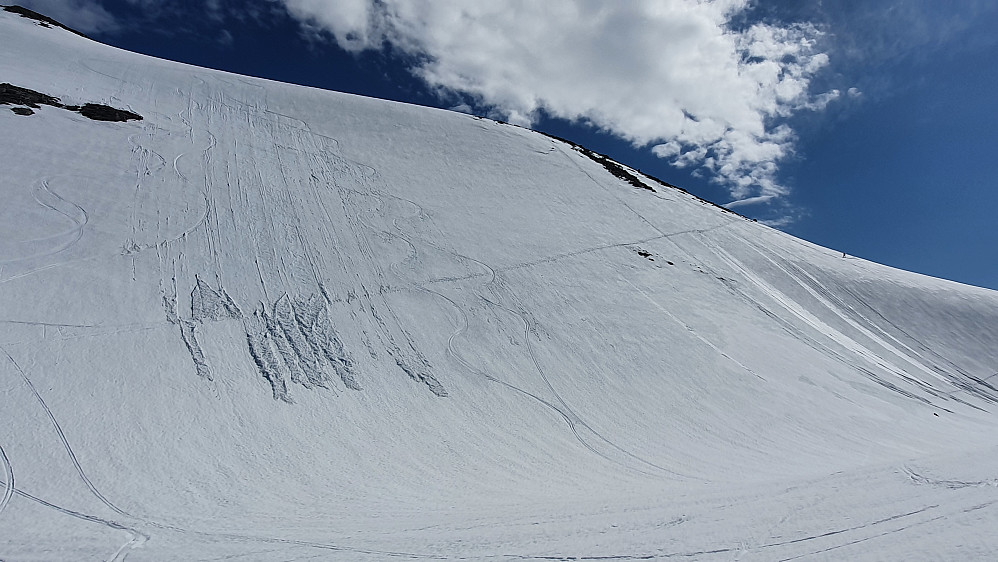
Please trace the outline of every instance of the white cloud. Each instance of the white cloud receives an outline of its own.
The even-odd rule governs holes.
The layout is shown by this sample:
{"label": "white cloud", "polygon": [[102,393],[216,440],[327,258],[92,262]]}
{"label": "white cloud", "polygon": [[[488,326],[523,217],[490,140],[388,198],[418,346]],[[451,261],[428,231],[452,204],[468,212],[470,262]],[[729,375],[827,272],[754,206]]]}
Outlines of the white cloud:
{"label": "white cloud", "polygon": [[282,0],[291,14],[308,25],[326,30],[343,47],[355,52],[390,45],[421,60],[411,71],[442,93],[455,94],[514,123],[530,124],[542,111],[559,118],[586,121],[682,166],[701,167],[729,188],[734,198],[782,196],[787,190],[776,181],[777,163],[792,153],[794,134],[781,120],[800,110],[819,110],[841,94],[835,91],[815,96],[809,92],[810,79],[828,63],[828,56],[815,49],[820,30],[810,24],[737,26],[732,22],[749,8],[749,0],[631,0],[623,3],[594,0],[494,0],[490,2],[468,2],[460,0]]}
{"label": "white cloud", "polygon": [[729,209],[769,202],[773,200],[775,196],[769,195],[765,195],[761,196],[751,197],[731,202],[723,206]]}
{"label": "white cloud", "polygon": [[289,12],[293,16],[310,24],[323,28],[331,33],[341,47],[351,51],[357,51],[372,47],[379,47],[378,28],[374,27],[375,22],[372,17],[372,7],[374,2],[370,0],[283,0]]}

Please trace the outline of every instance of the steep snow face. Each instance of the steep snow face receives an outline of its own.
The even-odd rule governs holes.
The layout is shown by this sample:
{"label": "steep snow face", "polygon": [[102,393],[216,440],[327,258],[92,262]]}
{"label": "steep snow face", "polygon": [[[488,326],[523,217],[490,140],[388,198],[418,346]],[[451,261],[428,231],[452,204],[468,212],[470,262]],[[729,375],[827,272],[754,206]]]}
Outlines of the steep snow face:
{"label": "steep snow face", "polygon": [[[123,52],[8,13],[0,13],[0,81],[58,99],[59,105],[0,105],[0,462],[0,559],[262,560],[662,558],[731,559],[958,559],[993,556],[998,547],[998,453],[994,441],[998,395],[998,293],[885,268],[789,237],[539,133],[464,115],[276,83],[176,64]],[[66,109],[91,103],[141,116],[142,120],[96,121]]]}

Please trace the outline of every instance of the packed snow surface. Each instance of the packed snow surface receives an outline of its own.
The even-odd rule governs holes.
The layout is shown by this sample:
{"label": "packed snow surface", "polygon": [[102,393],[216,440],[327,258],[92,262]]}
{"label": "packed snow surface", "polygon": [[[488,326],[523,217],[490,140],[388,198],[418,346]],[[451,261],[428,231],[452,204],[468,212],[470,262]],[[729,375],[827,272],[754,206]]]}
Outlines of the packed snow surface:
{"label": "packed snow surface", "polygon": [[[63,105],[0,106],[0,560],[584,560],[995,559],[998,551],[998,293],[887,268],[808,243],[740,217],[558,139],[472,116],[264,81],[125,53],[13,13],[0,12],[0,82],[56,98]],[[99,122],[65,108],[96,104],[143,118]]]}

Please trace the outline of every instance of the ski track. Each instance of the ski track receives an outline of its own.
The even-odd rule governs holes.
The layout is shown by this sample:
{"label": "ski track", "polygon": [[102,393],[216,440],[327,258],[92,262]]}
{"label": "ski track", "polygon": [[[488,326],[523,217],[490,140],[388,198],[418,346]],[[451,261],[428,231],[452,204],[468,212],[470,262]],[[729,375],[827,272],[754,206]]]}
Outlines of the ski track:
{"label": "ski track", "polygon": [[[832,302],[834,298],[828,290],[815,281],[815,286],[805,282],[786,267],[779,264],[764,253],[756,245],[748,243],[761,256],[799,286],[803,288],[827,310],[851,327],[889,353],[930,377],[945,383],[951,383],[948,379],[933,371],[906,353],[872,332],[858,322],[854,320],[838,306]],[[878,363],[886,363],[901,371],[908,371],[877,355],[876,359]],[[778,292],[771,286],[764,290],[771,292]],[[853,339],[849,338],[855,346],[863,345]],[[850,337],[840,332],[842,338]],[[909,348],[905,347],[909,353],[913,351]],[[744,266],[737,266],[744,271]],[[735,260],[729,255],[730,260]]]}
{"label": "ski track", "polygon": [[[159,253],[173,241],[186,242],[188,234],[203,226],[206,254],[212,264],[210,275],[223,287],[224,272],[222,256],[229,234],[224,236],[219,206],[234,212],[232,193],[238,193],[240,204],[246,204],[247,195],[270,202],[260,227],[250,227],[249,240],[256,251],[255,267],[261,289],[267,302],[274,303],[276,294],[290,294],[291,288],[300,286],[302,272],[328,303],[332,302],[322,285],[322,276],[317,255],[298,221],[301,211],[295,208],[300,205],[290,194],[285,153],[313,168],[312,179],[317,180],[316,174],[327,175],[333,170],[326,161],[331,158],[342,163],[346,174],[354,178],[377,177],[377,171],[369,166],[340,159],[319,147],[323,140],[338,148],[338,139],[312,133],[307,123],[213,92],[208,105],[196,112],[194,102],[189,98],[188,109],[179,113],[187,128],[191,142],[204,134],[210,141],[202,152],[202,164],[205,170],[204,198],[206,211],[202,220],[179,237],[156,245]],[[425,382],[434,393],[445,396],[446,392],[430,372],[427,362],[382,291],[367,291],[362,282],[361,291],[368,302],[380,336],[400,367],[412,378]],[[241,164],[239,138],[232,145],[220,146],[217,135],[211,130],[213,121],[224,125],[233,117],[248,122],[252,135],[262,123],[275,149],[275,159],[279,173],[277,185],[271,182],[253,160],[248,161],[250,174],[257,176],[258,186],[251,192],[245,191],[241,184],[245,171],[237,177],[232,175],[232,166]],[[367,187],[366,192],[344,189],[334,180],[326,183],[335,186],[341,195],[347,218],[368,270],[378,279],[384,279],[384,275],[365,231],[379,233],[383,230],[365,223],[364,214],[370,212],[381,218],[388,209],[370,182],[361,182]],[[297,244],[274,261],[264,248],[281,239],[279,233],[288,231],[292,234]],[[315,181],[309,181],[314,205],[327,217],[327,224],[335,224]],[[375,207],[357,206],[351,194],[372,198]],[[178,165],[182,154],[173,158],[174,172],[182,181],[186,178]],[[131,140],[140,148],[145,139],[153,136],[139,136]],[[350,388],[360,388],[350,375],[344,382]],[[280,124],[275,117],[291,121],[297,125]],[[140,177],[149,167],[139,163]],[[273,289],[275,273],[281,288]],[[230,204],[218,200],[227,193]],[[155,150],[144,148],[142,154],[153,154]],[[349,264],[342,264],[344,271],[351,270]],[[169,284],[162,275],[161,286]],[[198,270],[193,263],[185,268]],[[218,159],[212,154],[221,149]],[[192,351],[198,365],[197,353]]]}
{"label": "ski track", "polygon": [[0,346],[0,351],[2,351],[13,365],[46,414],[57,433],[61,442],[65,449],[78,474],[86,486],[95,497],[113,511],[125,517],[134,517],[118,507],[110,501],[96,488],[83,469],[61,426],[52,412],[27,375],[16,361],[4,347]]}
{"label": "ski track", "polygon": [[619,278],[629,285],[649,302],[674,322],[680,326],[686,331],[720,355],[736,365],[741,369],[758,378],[766,382],[766,379],[753,370],[729,355],[712,342],[701,335],[691,326],[685,323],[655,300],[646,292],[624,277]]}
{"label": "ski track", "polygon": [[[599,433],[571,408],[555,388],[538,360],[530,338],[532,329],[526,312],[521,309],[516,310],[499,304],[500,298],[494,289],[497,278],[496,269],[481,261],[442,248],[422,238],[421,242],[453,257],[460,261],[472,262],[485,269],[488,279],[483,286],[495,300],[490,300],[478,291],[478,296],[483,302],[518,318],[523,326],[523,339],[530,359],[535,371],[550,391],[559,405],[508,383],[471,366],[455,348],[454,341],[469,329],[469,318],[467,312],[453,300],[439,292],[418,284],[409,282],[411,286],[444,300],[458,311],[462,319],[461,326],[449,337],[446,350],[448,355],[452,357],[470,372],[529,397],[554,410],[567,424],[578,442],[589,451],[609,462],[648,475],[654,475],[646,470],[650,468],[674,477],[694,479],[690,476],[681,474],[640,457],[616,444]],[[644,467],[638,468],[622,462],[601,451],[584,437],[580,427],[597,438],[596,439]],[[410,247],[406,262],[417,260],[418,253],[414,242],[404,234],[396,218],[392,223],[396,232],[385,232]],[[416,207],[414,217],[426,215],[424,209],[413,201],[389,194],[388,196]],[[398,278],[405,279],[397,270],[399,263],[394,263],[389,267]],[[604,249],[625,246],[629,244],[623,243],[605,246],[597,249]],[[560,254],[554,259],[591,251]],[[471,275],[462,279],[469,279],[482,276]],[[543,260],[522,266],[541,264]]]}
{"label": "ski track", "polygon": [[[534,555],[519,553],[490,554],[475,556],[453,556],[425,553],[357,548],[334,543],[220,532],[210,532],[186,529],[177,526],[150,524],[155,527],[214,542],[220,540],[230,543],[245,544],[254,543],[280,545],[338,552],[372,555],[390,558],[436,560],[474,560],[497,559],[540,560],[643,560],[681,558],[698,558],[710,555],[763,551],[796,545],[866,530],[871,530],[892,522],[904,520],[937,509],[939,505],[930,505],[925,507],[885,517],[857,525],[810,534],[790,539],[748,546],[741,542],[726,546],[719,546],[687,551],[669,551],[658,549],[652,552],[625,554],[605,554],[589,556],[577,554],[549,555]],[[130,550],[140,547],[151,540],[150,536],[116,522],[64,508],[15,488],[13,493],[67,515],[129,533],[131,537],[108,560],[123,561]],[[818,550],[778,559],[784,561],[790,561],[831,551],[887,536],[944,519],[945,514],[905,524],[897,528],[842,542]],[[215,560],[231,559],[285,551],[281,549],[229,555]],[[987,507],[998,502],[993,501],[971,509],[978,509]]]}
{"label": "ski track", "polygon": [[[958,387],[955,391],[963,391],[988,402],[998,402],[998,398],[980,389],[980,385],[997,394],[998,389],[988,383],[973,376],[929,346],[915,338],[887,318],[854,291],[846,287],[842,287],[847,294],[882,322],[892,328],[912,342],[913,347],[900,340],[875,321],[870,320],[841,298],[824,286],[811,274],[785,257],[768,256],[766,251],[758,245],[745,240],[754,250],[786,273],[790,278],[810,292],[830,310],[835,314],[852,325],[861,322],[867,327],[877,332],[888,341],[884,342],[878,336],[873,339],[896,356],[938,379]],[[961,380],[926,359],[925,355],[929,355],[965,379]],[[864,326],[858,326],[859,329],[866,333]],[[774,262],[774,258],[780,260],[781,265]],[[966,381],[977,383],[977,387]]]}
{"label": "ski track", "polygon": [[[392,557],[400,557],[416,559],[436,559],[441,557],[411,553],[373,550],[348,547],[327,543],[296,540],[272,537],[258,537],[229,533],[211,533],[164,524],[142,518],[124,511],[109,500],[97,489],[85,472],[56,418],[29,378],[16,361],[4,347],[0,346],[0,349],[15,368],[46,414],[53,426],[76,471],[92,495],[103,504],[122,517],[138,521],[151,527],[215,539],[220,538],[235,541],[285,544]],[[110,560],[119,562],[124,560],[130,550],[142,546],[153,537],[132,527],[110,520],[64,508],[15,488],[13,474],[4,451],[2,455],[7,473],[4,500],[0,508],[0,514],[14,493],[68,515],[130,533],[132,537],[114,553]]]}
{"label": "ski track", "polygon": [[107,519],[65,508],[30,494],[20,489],[15,488],[14,493],[28,500],[74,518],[93,523],[99,524],[118,531],[122,531],[130,535],[129,539],[107,559],[111,562],[123,562],[131,550],[143,546],[151,537],[131,527]]}
{"label": "ski track", "polygon": [[[54,177],[47,177],[38,181],[32,191],[32,195],[35,202],[42,207],[61,215],[73,223],[73,228],[66,232],[56,234],[35,240],[28,240],[20,241],[19,244],[23,244],[54,241],[59,243],[52,247],[27,255],[20,255],[13,258],[2,258],[0,262],[7,263],[15,262],[29,259],[54,256],[67,250],[77,244],[83,236],[85,226],[89,221],[89,216],[85,209],[79,205],[62,197],[50,187],[50,182]],[[67,237],[71,237],[64,241],[58,242]]]}
{"label": "ski track", "polygon": [[[956,400],[967,405],[971,405],[952,396],[959,388],[948,391],[937,388],[930,383],[912,374],[846,334],[824,322],[801,305],[750,271],[732,256],[723,250],[716,244],[702,236],[701,241],[726,263],[801,321],[851,353],[863,359],[874,368],[879,368],[933,396],[949,400]],[[879,345],[907,362],[932,378],[947,385],[953,384],[948,378],[928,369],[923,365],[913,360],[857,323],[848,319],[830,303],[814,290],[808,291],[830,311]],[[808,290],[806,286],[787,271],[774,264],[789,277]]]}
{"label": "ski track", "polygon": [[0,445],[0,460],[3,464],[5,477],[4,480],[4,492],[2,497],[0,497],[0,514],[1,516],[11,500],[15,487],[15,482],[13,469],[9,459],[4,449]]}
{"label": "ski track", "polygon": [[[378,333],[382,339],[388,352],[394,359],[399,368],[412,379],[424,383],[436,396],[447,397],[447,392],[437,378],[430,372],[431,366],[420,351],[411,334],[407,331],[382,290],[378,290],[378,303],[386,311],[391,321],[391,326],[387,325],[374,306],[374,300],[368,291],[364,288],[365,297],[369,300],[370,310],[379,328]],[[349,204],[350,198],[341,196],[346,209],[353,209],[347,215],[359,249],[379,284],[383,288],[388,286],[386,275],[375,255],[374,248],[366,232],[372,232],[391,238],[400,238],[414,251],[411,241],[387,228],[380,228],[363,220],[364,210]],[[388,207],[384,197],[394,198],[396,197],[368,184],[366,193],[340,188],[340,193],[352,193],[373,199],[376,205],[368,212],[387,221],[391,217],[386,216]],[[370,170],[372,180],[379,181],[377,170],[364,164],[359,165]],[[417,216],[422,213],[422,208],[410,201],[399,198],[397,199],[417,206]],[[391,333],[396,332],[401,336],[402,348]],[[393,268],[395,264],[389,264],[389,269]]]}
{"label": "ski track", "polygon": [[[701,262],[700,267],[719,279],[727,290],[778,323],[785,331],[822,354],[835,359],[850,368],[858,370],[871,380],[888,389],[948,412],[951,410],[934,403],[924,397],[903,389],[876,374],[873,369],[883,369],[932,396],[946,400],[956,400],[951,396],[896,368],[887,367],[872,353],[859,344],[816,319],[810,313],[802,311],[796,303],[791,303],[789,298],[772,288],[766,283],[740,265],[714,252],[718,257],[752,284],[761,283],[760,289],[766,294],[771,296],[776,303],[822,335],[833,334],[831,341],[843,347],[844,352],[857,355],[872,365],[872,369],[857,364],[841,352],[835,350],[810,336],[787,319],[769,309],[766,305],[746,293]],[[697,238],[708,249],[725,253],[703,235]],[[675,246],[696,262],[696,257],[687,249],[677,242]],[[963,404],[975,407],[960,400]],[[816,322],[818,326],[813,325],[812,320]]]}
{"label": "ski track", "polygon": [[[577,158],[556,141],[554,146],[586,176],[658,234],[638,240],[584,248],[497,268],[423,240],[418,241],[450,256],[463,265],[473,261],[484,272],[417,283],[406,279],[400,270],[403,265],[420,268],[418,247],[398,222],[425,216],[425,210],[413,201],[388,193],[376,168],[331,154],[321,138],[339,149],[340,141],[311,131],[308,123],[232,97],[219,90],[210,93],[206,107],[196,103],[192,87],[188,93],[188,107],[178,113],[194,146],[196,112],[205,120],[198,132],[209,136],[208,146],[200,149],[205,172],[204,211],[199,220],[176,236],[134,250],[156,249],[160,264],[160,287],[167,283],[166,254],[171,254],[173,299],[176,308],[178,265],[198,282],[198,267],[188,256],[189,237],[203,231],[204,254],[216,287],[224,291],[226,236],[239,235],[222,229],[219,206],[234,214],[233,195],[245,199],[251,195],[275,204],[264,218],[265,227],[249,232],[261,291],[273,308],[304,282],[303,274],[328,306],[333,303],[324,286],[322,256],[310,242],[297,217],[304,211],[292,197],[280,151],[287,150],[310,159],[312,205],[324,215],[329,231],[318,233],[329,248],[336,242],[333,216],[318,186],[334,186],[369,280],[356,273],[356,290],[385,349],[410,377],[433,388],[440,384],[386,296],[392,289],[371,237],[394,239],[410,249],[402,261],[388,263],[388,272],[408,285],[405,289],[431,295],[458,313],[457,326],[447,339],[445,353],[469,372],[548,408],[562,418],[582,447],[607,461],[647,475],[696,479],[670,470],[631,453],[597,432],[568,404],[550,380],[536,352],[537,325],[531,314],[499,277],[502,272],[541,265],[571,257],[665,239],[696,260],[675,238],[692,234],[720,260],[792,316],[834,344],[822,343],[756,298],[722,279],[725,288],[779,323],[784,330],[817,351],[862,372],[891,390],[928,402],[891,384],[848,359],[854,355],[933,396],[950,397],[868,346],[820,320],[802,304],[764,280],[704,234],[739,221],[735,218],[709,227],[666,233],[622,199],[620,194],[584,169]],[[101,493],[86,474],[57,419],[31,381],[7,349],[0,347],[47,415],[80,478],[98,501],[124,518],[140,521],[146,526],[212,541],[275,545],[406,559],[638,560],[703,557],[769,550],[867,531],[866,535],[784,560],[819,555],[941,520],[945,515],[911,520],[938,508],[937,504],[855,525],[752,546],[741,543],[692,551],[585,556],[498,554],[475,557],[357,548],[332,543],[190,529],[142,519],[121,509]],[[473,321],[467,308],[431,285],[459,280],[488,279],[474,289],[474,297],[495,310],[517,318],[522,325],[522,336],[533,370],[554,398],[545,398],[508,383],[468,362],[460,345]],[[909,340],[907,344],[838,296],[801,267],[746,240],[746,244],[838,318],[888,354],[936,380],[967,390],[924,357],[933,356],[966,378],[973,377],[892,322],[847,287],[846,293]],[[212,116],[221,124],[242,115],[251,129],[263,123],[274,137],[290,142],[273,144],[284,185],[272,186],[252,161],[260,187],[250,195],[230,171],[240,165],[238,138],[224,155],[215,155],[219,144],[212,130]],[[123,561],[131,551],[149,541],[151,536],[114,521],[67,509],[16,488],[13,469],[4,449],[0,448],[5,477],[0,517],[16,495],[73,517],[129,533],[131,537],[112,554],[110,560]],[[131,211],[132,244],[145,226],[138,218],[143,181],[169,167],[169,160],[153,149],[158,130],[147,125],[142,132],[127,137],[137,161]],[[86,210],[51,191],[48,178],[35,187],[35,202],[74,221],[73,240],[42,256],[54,255],[69,249],[82,238],[89,218]],[[765,379],[706,339],[628,279],[620,278],[695,338],[748,373]],[[965,481],[932,479],[905,465],[902,472],[915,484],[952,489],[998,486],[998,480]],[[164,324],[113,326],[0,320],[4,323],[44,327],[129,330],[161,328]],[[262,248],[277,241],[283,226],[292,233],[298,248],[280,246],[288,255],[267,256]],[[172,171],[183,184],[190,183],[180,166],[183,151],[172,159]],[[388,199],[413,206],[416,214],[402,217]],[[337,173],[351,176],[359,189],[351,189],[335,182]],[[341,270],[350,271],[353,265],[337,252],[335,258]],[[4,279],[0,283],[70,262],[66,261]],[[300,123],[299,128],[262,116],[275,116]],[[126,84],[124,78],[106,75],[81,62],[84,68]],[[223,559],[285,551],[272,550],[228,556]],[[206,91],[212,88],[203,79],[193,76]],[[653,196],[668,201],[674,200],[652,189]],[[277,129],[296,132],[283,138]],[[888,523],[902,526],[880,532]],[[240,78],[242,84],[261,87]],[[260,262],[273,267],[266,272]],[[268,282],[279,286],[268,290]]]}
{"label": "ski track", "polygon": [[[83,469],[64,432],[53,413],[39,393],[30,379],[16,361],[4,347],[0,346],[0,350],[4,353],[45,412],[57,433],[66,451],[78,474],[94,497],[113,511],[126,518],[139,519],[119,508],[111,502],[96,488]],[[139,547],[150,537],[133,528],[94,516],[90,516],[63,508],[42,500],[16,489],[14,485],[13,475],[5,453],[3,457],[8,470],[7,482],[5,488],[3,507],[9,502],[9,496],[15,492],[27,498],[72,516],[93,522],[100,523],[110,527],[130,533],[132,537],[114,553],[110,559],[115,562],[122,562],[130,549]]]}

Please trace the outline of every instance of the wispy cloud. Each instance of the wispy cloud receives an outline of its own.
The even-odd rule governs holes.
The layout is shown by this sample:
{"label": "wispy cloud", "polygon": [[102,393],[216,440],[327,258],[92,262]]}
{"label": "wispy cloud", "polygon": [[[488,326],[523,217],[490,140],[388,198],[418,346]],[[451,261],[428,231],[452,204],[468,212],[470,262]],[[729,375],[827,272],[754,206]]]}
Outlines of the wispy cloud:
{"label": "wispy cloud", "polygon": [[[941,3],[935,0],[881,0],[876,2],[818,4],[820,8],[815,11],[815,17],[820,18],[835,36],[835,50],[852,65],[857,61],[879,63],[912,57],[916,58],[930,56],[940,49],[961,49],[963,43],[976,41],[988,36],[992,43],[998,39],[994,34],[967,32],[982,24],[991,25],[998,6],[993,0],[964,0],[954,3]],[[976,45],[967,44],[971,49]]]}
{"label": "wispy cloud", "polygon": [[21,5],[49,16],[71,27],[100,39],[102,35],[109,37],[131,33],[155,34],[160,36],[213,38],[222,46],[230,46],[234,43],[233,26],[248,22],[265,26],[275,19],[287,18],[287,12],[277,0],[198,0],[187,2],[165,2],[161,0],[18,0]]}
{"label": "wispy cloud", "polygon": [[73,29],[85,33],[94,33],[110,31],[116,29],[118,25],[117,19],[103,7],[99,1],[95,0],[18,0],[16,3],[24,7],[46,15]]}
{"label": "wispy cloud", "polygon": [[788,191],[777,179],[778,164],[792,153],[795,136],[786,119],[797,112],[819,110],[840,95],[834,90],[813,95],[810,80],[828,64],[828,57],[816,48],[821,31],[811,23],[744,24],[750,0],[636,0],[620,2],[573,0],[468,2],[449,0],[281,0],[291,14],[313,30],[322,29],[342,47],[355,52],[388,46],[415,58],[412,72],[438,91],[510,121],[529,125],[543,113],[559,118],[584,121],[652,151],[680,166],[697,167],[728,187],[734,200],[781,197]]}

